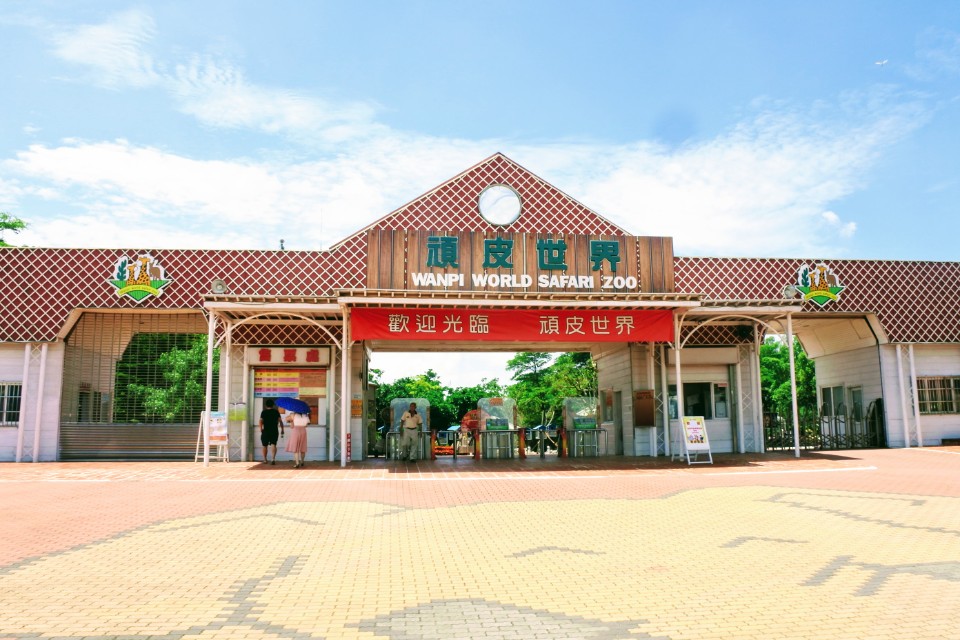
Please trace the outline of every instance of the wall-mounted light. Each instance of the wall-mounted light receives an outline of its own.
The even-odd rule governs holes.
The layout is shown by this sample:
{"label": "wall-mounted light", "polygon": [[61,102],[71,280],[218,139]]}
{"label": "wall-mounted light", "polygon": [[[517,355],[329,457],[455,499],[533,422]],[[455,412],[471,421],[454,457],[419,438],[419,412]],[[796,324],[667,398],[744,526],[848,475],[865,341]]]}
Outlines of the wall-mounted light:
{"label": "wall-mounted light", "polygon": [[221,279],[213,279],[210,284],[210,290],[212,294],[223,294],[227,292],[227,288],[225,282]]}
{"label": "wall-mounted light", "polygon": [[796,298],[799,292],[795,285],[789,284],[783,288],[782,294],[784,299],[791,299]]}

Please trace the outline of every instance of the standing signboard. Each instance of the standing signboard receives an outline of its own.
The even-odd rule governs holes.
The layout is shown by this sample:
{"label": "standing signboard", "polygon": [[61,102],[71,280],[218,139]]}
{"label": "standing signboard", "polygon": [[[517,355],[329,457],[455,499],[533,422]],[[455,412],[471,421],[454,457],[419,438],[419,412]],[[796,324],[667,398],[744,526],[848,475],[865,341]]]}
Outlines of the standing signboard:
{"label": "standing signboard", "polygon": [[[673,449],[673,458],[683,455],[686,457],[688,464],[703,463],[713,463],[707,431],[703,416],[683,416],[680,421],[679,435],[683,446],[683,453],[680,452],[680,448],[675,441]],[[707,455],[707,460],[698,460],[701,454]]]}
{"label": "standing signboard", "polygon": [[[219,411],[210,413],[209,420],[207,425],[208,431],[209,445],[212,452],[208,459],[229,462],[229,432],[226,412]],[[204,424],[207,419],[207,413],[203,411],[200,419],[195,457],[195,462],[200,461],[203,457]]]}

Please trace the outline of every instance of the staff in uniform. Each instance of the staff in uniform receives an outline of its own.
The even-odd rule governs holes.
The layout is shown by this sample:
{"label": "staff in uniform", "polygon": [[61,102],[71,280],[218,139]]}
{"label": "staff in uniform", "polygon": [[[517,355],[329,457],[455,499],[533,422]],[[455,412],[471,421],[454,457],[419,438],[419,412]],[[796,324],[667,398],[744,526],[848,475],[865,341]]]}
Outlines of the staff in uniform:
{"label": "staff in uniform", "polygon": [[415,402],[411,402],[408,410],[401,416],[400,435],[400,459],[406,461],[416,461],[417,453],[419,446],[419,437],[418,432],[423,424],[423,420],[417,410],[417,406]]}

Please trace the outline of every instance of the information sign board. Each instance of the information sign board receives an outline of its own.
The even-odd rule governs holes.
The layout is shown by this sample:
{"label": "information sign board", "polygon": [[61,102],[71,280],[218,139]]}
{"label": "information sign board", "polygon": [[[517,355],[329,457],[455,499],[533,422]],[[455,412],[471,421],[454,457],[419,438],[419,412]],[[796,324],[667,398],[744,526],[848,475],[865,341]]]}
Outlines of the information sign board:
{"label": "information sign board", "polygon": [[[687,460],[688,464],[703,463],[712,463],[712,455],[710,447],[708,434],[703,416],[683,416],[680,421],[680,438],[682,442],[683,454],[675,441],[673,451],[673,457],[684,455]],[[707,460],[698,460],[701,454],[707,455]]]}

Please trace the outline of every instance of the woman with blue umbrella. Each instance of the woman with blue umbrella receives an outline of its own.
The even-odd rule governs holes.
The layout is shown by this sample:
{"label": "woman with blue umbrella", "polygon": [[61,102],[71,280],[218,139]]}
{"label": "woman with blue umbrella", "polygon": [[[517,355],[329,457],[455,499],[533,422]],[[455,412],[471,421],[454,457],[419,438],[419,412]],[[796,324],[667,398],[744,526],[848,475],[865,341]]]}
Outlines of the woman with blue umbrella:
{"label": "woman with blue umbrella", "polygon": [[293,413],[291,436],[287,441],[286,450],[294,455],[295,469],[304,466],[307,447],[307,437],[306,428],[309,422],[310,408],[308,404],[302,400],[295,398],[281,397],[276,399],[276,405],[284,412]]}

